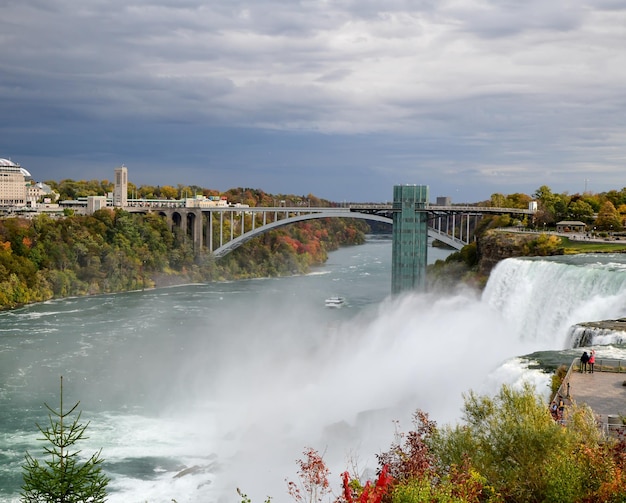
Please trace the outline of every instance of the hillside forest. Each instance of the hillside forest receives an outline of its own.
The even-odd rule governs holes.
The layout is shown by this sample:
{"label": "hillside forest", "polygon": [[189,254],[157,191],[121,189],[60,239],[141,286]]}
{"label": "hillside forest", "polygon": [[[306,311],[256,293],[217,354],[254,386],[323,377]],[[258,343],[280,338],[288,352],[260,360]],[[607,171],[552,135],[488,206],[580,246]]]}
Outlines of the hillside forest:
{"label": "hillside forest", "polygon": [[[31,218],[13,217],[0,219],[0,309],[9,309],[26,304],[55,298],[135,290],[175,284],[289,275],[305,273],[312,267],[326,262],[328,252],[340,246],[362,244],[369,228],[365,222],[348,219],[313,220],[269,231],[216,261],[208,251],[194,251],[192,239],[177,228],[169,229],[164,218],[153,214],[132,214],[121,209],[102,209],[91,215],[67,215],[61,219],[39,214]],[[251,206],[272,205],[275,199],[295,204],[298,199],[294,196],[270,196],[261,191],[234,189],[226,193],[231,201],[244,201]],[[57,186],[63,199],[92,193],[93,182],[65,182]],[[232,223],[235,237],[240,233],[241,225],[235,219]],[[327,206],[331,203],[311,197],[316,205]],[[225,234],[230,235],[230,222],[226,221]],[[100,183],[100,192],[109,188],[105,183]]]}

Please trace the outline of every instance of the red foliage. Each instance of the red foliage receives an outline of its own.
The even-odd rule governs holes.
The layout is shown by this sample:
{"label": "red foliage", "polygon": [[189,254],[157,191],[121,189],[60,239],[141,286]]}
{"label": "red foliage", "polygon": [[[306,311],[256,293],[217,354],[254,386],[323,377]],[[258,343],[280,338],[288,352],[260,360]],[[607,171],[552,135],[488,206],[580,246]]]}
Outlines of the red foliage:
{"label": "red foliage", "polygon": [[347,503],[380,503],[386,494],[393,479],[388,472],[388,465],[384,465],[374,486],[368,480],[359,495],[355,494],[356,491],[352,487],[348,472],[344,472],[342,475],[343,487],[343,497]]}
{"label": "red foliage", "polygon": [[465,458],[461,467],[455,465],[451,467],[450,476],[450,480],[452,484],[453,492],[454,496],[466,502],[479,502],[484,496],[485,489],[483,483],[476,479],[472,478],[470,462],[468,458]]}
{"label": "red foliage", "polygon": [[[431,435],[436,427],[436,423],[429,420],[427,414],[418,410],[413,414],[413,422],[416,429],[405,434],[397,434],[397,440],[391,447],[390,451],[377,455],[379,464],[388,466],[391,474],[395,479],[402,480],[407,480],[413,478],[418,478],[432,473],[434,462],[433,457],[428,448],[425,439]],[[404,444],[400,444],[402,439],[404,439]]]}
{"label": "red foliage", "polygon": [[298,502],[306,502],[321,501],[323,496],[330,491],[328,479],[329,471],[322,458],[317,451],[311,448],[306,448],[303,452],[306,458],[305,460],[296,460],[300,467],[298,474],[300,481],[300,486],[292,481],[288,481],[288,493]]}

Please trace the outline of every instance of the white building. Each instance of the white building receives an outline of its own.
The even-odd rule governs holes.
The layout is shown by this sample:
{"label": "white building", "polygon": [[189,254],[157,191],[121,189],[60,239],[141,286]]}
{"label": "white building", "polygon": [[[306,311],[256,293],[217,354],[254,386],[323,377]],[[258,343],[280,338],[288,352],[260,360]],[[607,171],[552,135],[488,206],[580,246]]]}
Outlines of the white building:
{"label": "white building", "polygon": [[197,196],[193,198],[185,198],[185,207],[190,208],[199,208],[222,207],[228,207],[228,202],[226,198],[221,198],[218,196],[212,196],[208,198],[201,196]]}
{"label": "white building", "polygon": [[123,164],[121,167],[115,168],[115,178],[113,198],[113,205],[117,207],[127,207],[128,189],[128,170]]}
{"label": "white building", "polygon": [[91,216],[94,212],[107,207],[107,196],[87,196],[87,214]]}
{"label": "white building", "polygon": [[55,203],[59,197],[59,194],[52,190],[52,188],[46,184],[39,182],[35,183],[31,182],[32,183],[26,183],[26,205],[33,208],[39,207],[43,203],[44,205]]}
{"label": "white building", "polygon": [[26,187],[26,179],[32,178],[29,172],[12,161],[5,159],[0,159],[0,206],[11,207],[22,207],[26,205],[26,198],[27,194]]}

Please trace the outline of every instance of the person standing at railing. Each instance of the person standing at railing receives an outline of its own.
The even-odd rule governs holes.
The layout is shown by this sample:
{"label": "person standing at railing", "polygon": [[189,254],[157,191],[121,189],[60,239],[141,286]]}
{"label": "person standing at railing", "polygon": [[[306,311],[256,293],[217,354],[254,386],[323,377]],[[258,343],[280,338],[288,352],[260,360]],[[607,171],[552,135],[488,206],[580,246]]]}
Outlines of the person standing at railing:
{"label": "person standing at railing", "polygon": [[594,373],[595,355],[595,350],[592,349],[590,353],[588,363],[589,363],[590,373]]}
{"label": "person standing at railing", "polygon": [[587,365],[589,361],[589,357],[588,352],[584,351],[580,359],[581,363],[581,373],[586,373],[587,371]]}

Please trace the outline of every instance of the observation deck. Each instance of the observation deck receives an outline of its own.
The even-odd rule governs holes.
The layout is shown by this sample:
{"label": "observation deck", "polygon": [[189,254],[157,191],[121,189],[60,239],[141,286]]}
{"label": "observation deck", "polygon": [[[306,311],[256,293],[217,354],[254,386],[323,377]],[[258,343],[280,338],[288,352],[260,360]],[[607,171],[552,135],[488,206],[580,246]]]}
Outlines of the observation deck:
{"label": "observation deck", "polygon": [[604,431],[626,433],[626,426],[621,424],[621,417],[626,415],[626,361],[616,359],[596,358],[594,373],[580,373],[581,364],[578,358],[573,361],[559,391],[568,405],[574,402],[579,405],[585,404],[592,409]]}

